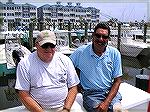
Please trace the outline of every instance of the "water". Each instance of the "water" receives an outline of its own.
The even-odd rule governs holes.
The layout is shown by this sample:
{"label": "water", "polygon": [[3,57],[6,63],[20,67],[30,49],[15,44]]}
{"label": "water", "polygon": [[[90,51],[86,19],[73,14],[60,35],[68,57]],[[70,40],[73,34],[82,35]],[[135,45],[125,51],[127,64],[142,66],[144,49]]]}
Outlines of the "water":
{"label": "water", "polygon": [[139,75],[150,75],[150,58],[148,57],[143,57],[145,56],[141,57],[143,56],[136,58],[124,56],[122,56],[123,73],[123,81],[124,81],[134,86],[136,86],[136,76]]}
{"label": "water", "polygon": [[8,88],[8,86],[2,86],[4,87],[0,87],[0,110],[14,107],[21,105],[21,103],[18,98],[17,94],[15,92],[14,88]]}

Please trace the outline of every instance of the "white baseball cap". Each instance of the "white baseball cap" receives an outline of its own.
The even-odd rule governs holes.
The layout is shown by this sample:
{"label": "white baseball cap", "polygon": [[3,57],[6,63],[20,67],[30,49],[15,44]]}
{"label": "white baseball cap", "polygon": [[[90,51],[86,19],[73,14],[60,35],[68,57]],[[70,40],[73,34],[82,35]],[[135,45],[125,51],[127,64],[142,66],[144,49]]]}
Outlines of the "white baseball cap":
{"label": "white baseball cap", "polygon": [[39,33],[37,36],[37,40],[36,38],[35,42],[38,42],[40,46],[41,46],[46,43],[51,43],[55,45],[56,45],[56,36],[54,32],[49,30],[44,30],[40,32]]}

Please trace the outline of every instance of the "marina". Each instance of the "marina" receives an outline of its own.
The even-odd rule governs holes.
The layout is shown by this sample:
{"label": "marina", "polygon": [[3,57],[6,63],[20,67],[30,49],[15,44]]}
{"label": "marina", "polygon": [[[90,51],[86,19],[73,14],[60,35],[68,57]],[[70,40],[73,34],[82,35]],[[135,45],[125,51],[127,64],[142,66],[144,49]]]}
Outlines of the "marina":
{"label": "marina", "polygon": [[[15,109],[15,111],[20,111],[20,109],[24,109],[25,108],[20,105],[22,105],[17,96],[13,88],[12,88],[14,84],[15,78],[15,69],[7,69],[7,67],[6,62],[7,64],[6,58],[4,54],[5,54],[5,46],[3,43],[2,47],[1,54],[1,62],[6,65],[4,66],[6,67],[4,71],[10,70],[14,70],[12,73],[12,71],[8,73],[4,73],[1,78],[3,78],[0,80],[3,80],[0,89],[1,93],[0,96],[2,99],[0,102],[1,107],[0,110],[9,111]],[[142,58],[138,59],[135,57],[131,57],[124,55],[122,55],[123,72],[124,74],[123,78],[123,82],[124,82],[133,86],[136,87],[136,76],[139,75],[147,75],[147,77],[150,73],[149,67],[150,63],[149,57]],[[68,33],[70,32],[62,31],[55,31],[55,32],[57,36],[57,49],[58,51],[63,53],[67,55],[71,54],[75,49],[76,48],[70,48],[69,46],[69,42]],[[145,110],[148,104],[144,101],[145,103],[140,107]],[[131,111],[132,112],[137,112],[137,110],[136,109],[138,106],[137,107],[134,105],[136,108],[132,108]],[[3,109],[8,109],[6,108],[10,108],[10,110],[5,110]],[[129,108],[130,106],[128,107],[128,106],[124,108],[126,109]],[[141,112],[145,112],[143,111],[138,111]],[[140,103],[141,104],[136,104],[138,105],[142,104]],[[138,110],[140,110],[139,107]],[[15,107],[17,108],[12,108]],[[124,91],[123,89],[122,91]]]}

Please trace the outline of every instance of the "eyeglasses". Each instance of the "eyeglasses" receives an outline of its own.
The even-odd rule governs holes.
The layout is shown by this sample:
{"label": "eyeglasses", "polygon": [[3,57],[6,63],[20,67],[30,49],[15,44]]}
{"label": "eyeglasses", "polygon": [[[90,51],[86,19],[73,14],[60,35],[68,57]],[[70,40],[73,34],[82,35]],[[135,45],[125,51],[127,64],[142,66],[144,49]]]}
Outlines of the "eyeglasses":
{"label": "eyeglasses", "polygon": [[95,34],[95,37],[98,38],[108,39],[109,37],[109,36],[97,34]]}
{"label": "eyeglasses", "polygon": [[54,48],[55,48],[56,45],[55,45],[51,43],[46,43],[41,46],[43,49]]}

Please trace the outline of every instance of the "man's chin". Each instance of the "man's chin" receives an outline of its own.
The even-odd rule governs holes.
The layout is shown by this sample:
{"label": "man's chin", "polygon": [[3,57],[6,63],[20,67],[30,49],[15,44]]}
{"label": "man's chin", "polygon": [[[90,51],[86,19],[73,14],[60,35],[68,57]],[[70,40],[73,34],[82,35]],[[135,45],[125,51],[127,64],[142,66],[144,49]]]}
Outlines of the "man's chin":
{"label": "man's chin", "polygon": [[98,45],[103,47],[107,46],[107,43],[98,43]]}

